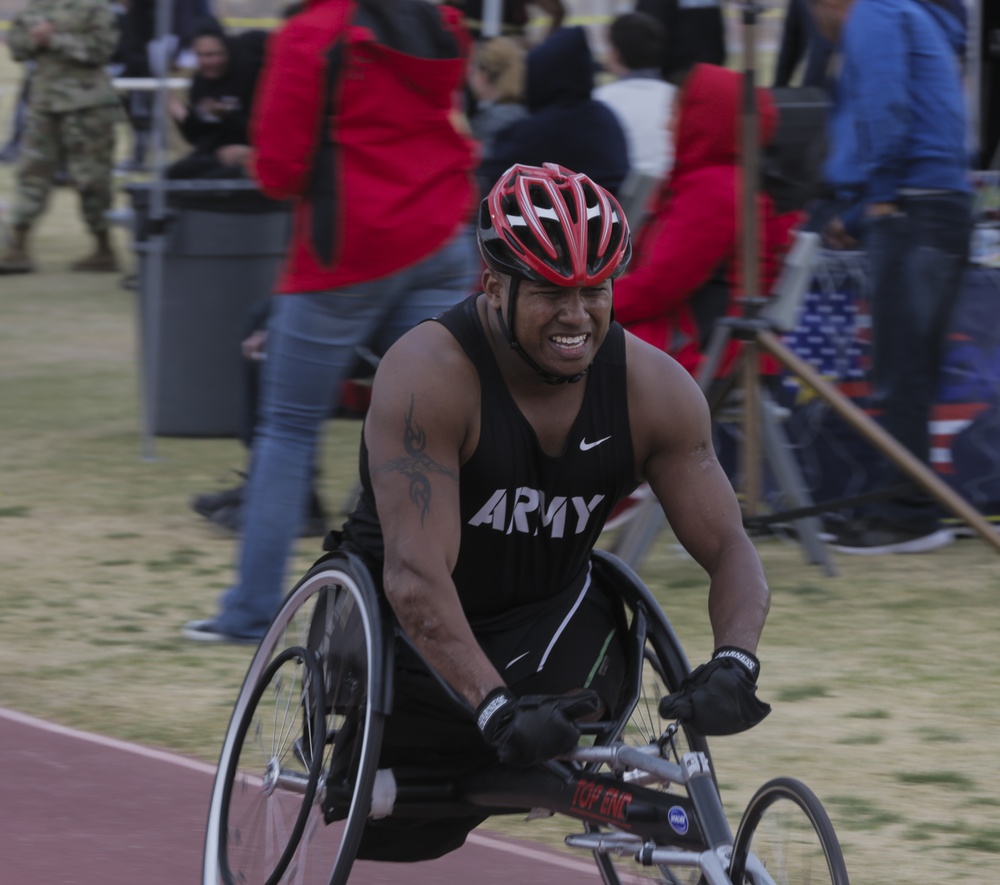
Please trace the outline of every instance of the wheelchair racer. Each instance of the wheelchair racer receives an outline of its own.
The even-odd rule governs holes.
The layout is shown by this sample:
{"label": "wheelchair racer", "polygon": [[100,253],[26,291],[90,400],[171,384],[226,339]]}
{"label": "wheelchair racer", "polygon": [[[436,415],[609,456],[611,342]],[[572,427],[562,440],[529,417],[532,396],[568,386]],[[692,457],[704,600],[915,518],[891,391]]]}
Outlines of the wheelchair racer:
{"label": "wheelchair racer", "polygon": [[[678,539],[710,577],[708,603],[715,653],[659,705],[664,718],[683,718],[704,734],[729,734],[756,725],[771,709],[756,698],[757,647],[769,606],[769,592],[758,555],[744,531],[736,495],[714,455],[708,407],[694,380],[670,356],[627,333],[613,319],[613,280],[626,269],[631,253],[628,224],[616,199],[585,176],[548,163],[544,167],[511,166],[481,204],[477,236],[484,261],[482,292],[407,333],[386,353],[378,368],[361,439],[361,500],[344,528],[342,543],[361,553],[382,583],[386,599],[419,657],[404,647],[396,657],[394,707],[387,721],[380,764],[401,775],[408,767],[456,772],[493,762],[530,765],[570,751],[580,737],[575,719],[597,717],[615,705],[625,669],[623,609],[591,576],[590,555],[612,508],[641,482],[650,483]],[[482,818],[399,822],[390,818],[368,823],[358,856],[398,861],[435,857],[459,846]],[[440,688],[424,661],[469,705],[462,709]]]}

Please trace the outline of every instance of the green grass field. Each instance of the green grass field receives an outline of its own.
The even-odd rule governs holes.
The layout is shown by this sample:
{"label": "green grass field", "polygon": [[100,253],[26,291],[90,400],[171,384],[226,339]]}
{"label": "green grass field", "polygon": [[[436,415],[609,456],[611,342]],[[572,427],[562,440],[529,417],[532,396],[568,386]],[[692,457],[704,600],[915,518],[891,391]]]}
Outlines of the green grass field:
{"label": "green grass field", "polygon": [[[60,723],[214,760],[251,651],[247,648],[198,646],[179,638],[183,621],[212,613],[216,597],[232,578],[233,541],[215,534],[187,508],[191,494],[231,483],[230,469],[242,466],[243,451],[233,439],[156,439],[156,460],[141,459],[134,294],[120,288],[118,275],[72,275],[66,266],[87,248],[73,194],[61,189],[34,237],[40,272],[0,281],[0,705]],[[814,788],[832,812],[855,883],[989,882],[1000,859],[1000,771],[996,749],[1000,723],[1000,673],[993,654],[1000,631],[1000,556],[976,539],[921,557],[835,558],[840,576],[826,577],[791,543],[766,538],[758,543],[773,589],[772,612],[762,641],[760,695],[774,704],[773,715],[752,732],[714,741],[713,752],[733,824],[753,790],[769,776],[799,776]],[[641,572],[670,615],[694,662],[710,654],[705,582],[699,570],[666,534]],[[329,422],[323,444],[323,494],[332,506],[340,505],[354,478],[358,422]],[[572,822],[489,823],[517,836],[559,841]],[[14,72],[0,49],[3,134]],[[318,554],[318,541],[301,542],[291,572],[294,577]],[[12,199],[12,169],[0,166],[0,202]],[[129,242],[119,235],[120,252],[129,255]]]}

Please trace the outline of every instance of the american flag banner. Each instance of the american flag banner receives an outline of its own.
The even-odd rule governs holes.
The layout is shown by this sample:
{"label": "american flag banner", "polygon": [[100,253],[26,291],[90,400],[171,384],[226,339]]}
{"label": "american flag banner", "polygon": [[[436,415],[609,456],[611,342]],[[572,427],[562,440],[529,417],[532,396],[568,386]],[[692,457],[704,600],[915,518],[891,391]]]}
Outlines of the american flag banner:
{"label": "american flag banner", "polygon": [[[968,501],[987,515],[1000,515],[1000,269],[971,266],[966,271],[962,292],[949,332],[930,427],[932,438],[931,466]],[[822,251],[816,264],[813,283],[804,301],[797,328],[785,337],[786,344],[877,420],[870,403],[871,325],[867,272],[863,253]],[[800,463],[808,491],[817,503],[876,490],[881,455],[835,415],[827,405],[795,377],[783,375],[780,398],[790,414],[784,428]]]}

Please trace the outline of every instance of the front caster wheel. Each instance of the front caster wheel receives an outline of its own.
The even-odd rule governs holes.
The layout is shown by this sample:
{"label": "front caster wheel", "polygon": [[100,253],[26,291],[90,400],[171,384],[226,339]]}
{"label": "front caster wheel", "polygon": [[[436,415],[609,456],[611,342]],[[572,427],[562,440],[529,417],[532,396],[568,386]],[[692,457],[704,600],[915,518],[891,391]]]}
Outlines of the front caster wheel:
{"label": "front caster wheel", "polygon": [[841,848],[832,824],[820,801],[812,791],[799,781],[791,778],[777,778],[765,784],[749,802],[736,835],[731,862],[730,877],[737,885],[796,885],[850,885]]}

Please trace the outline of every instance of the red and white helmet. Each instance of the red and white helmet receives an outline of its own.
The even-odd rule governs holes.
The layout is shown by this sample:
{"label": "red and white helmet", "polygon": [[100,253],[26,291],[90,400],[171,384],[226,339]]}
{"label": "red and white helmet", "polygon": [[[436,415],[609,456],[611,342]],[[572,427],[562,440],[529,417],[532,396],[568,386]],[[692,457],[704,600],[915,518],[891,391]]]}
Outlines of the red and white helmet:
{"label": "red and white helmet", "polygon": [[561,286],[591,286],[624,273],[631,256],[631,242],[628,224],[620,205],[610,193],[586,176],[552,163],[546,163],[541,167],[514,165],[501,176],[481,205],[478,229],[479,247],[486,264],[495,271],[539,282],[549,281]]}

